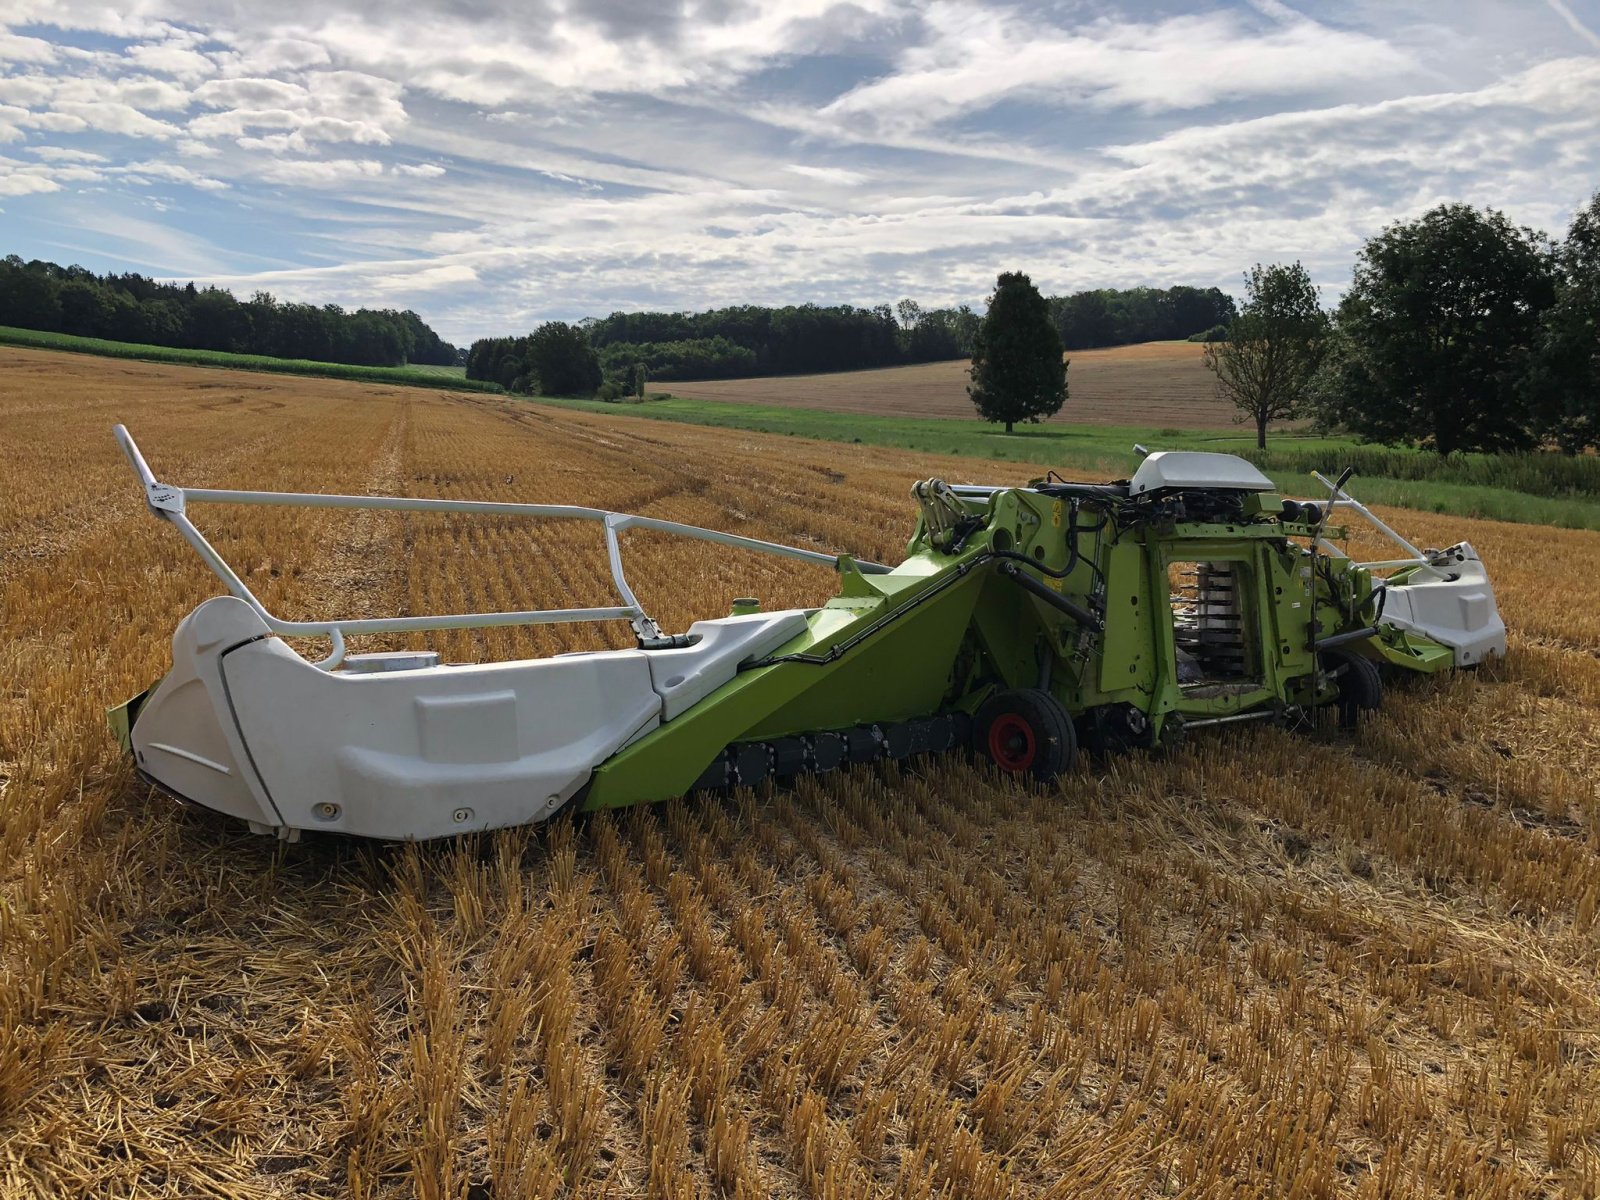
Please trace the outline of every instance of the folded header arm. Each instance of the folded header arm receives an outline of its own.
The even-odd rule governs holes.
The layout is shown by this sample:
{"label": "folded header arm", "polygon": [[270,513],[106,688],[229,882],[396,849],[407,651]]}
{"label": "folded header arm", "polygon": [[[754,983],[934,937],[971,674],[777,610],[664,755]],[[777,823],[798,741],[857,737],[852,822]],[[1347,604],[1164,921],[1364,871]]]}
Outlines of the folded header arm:
{"label": "folded header arm", "polygon": [[[645,516],[578,506],[377,496],[357,496],[188,488],[158,481],[126,428],[119,424],[113,432],[144,488],[146,505],[153,515],[174,525],[233,595],[250,606],[275,634],[330,638],[332,653],[315,665],[330,671],[344,659],[346,636],[405,632],[622,620],[629,620],[641,645],[670,644],[626,582],[618,534],[635,529],[650,530],[840,568],[840,556]],[[187,504],[203,502],[514,516],[551,520],[588,520],[602,525],[612,579],[621,603],[614,606],[293,622],[272,615],[187,516]],[[855,568],[866,574],[887,574],[891,568],[872,562],[854,561]]]}

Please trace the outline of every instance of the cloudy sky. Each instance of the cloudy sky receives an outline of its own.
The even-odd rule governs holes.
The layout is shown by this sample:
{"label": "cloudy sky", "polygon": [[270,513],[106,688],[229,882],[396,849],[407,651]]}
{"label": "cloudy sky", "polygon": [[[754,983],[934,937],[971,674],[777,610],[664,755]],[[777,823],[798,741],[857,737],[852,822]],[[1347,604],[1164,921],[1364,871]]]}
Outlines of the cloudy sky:
{"label": "cloudy sky", "polygon": [[763,5],[737,0],[407,0],[92,0],[0,0],[0,252],[272,291],[283,298],[414,307],[453,341],[629,307],[697,308],[737,302],[980,303],[999,269],[1026,268],[1046,291],[1178,282],[1236,288],[1241,270],[1256,260],[1299,258],[1336,295],[1364,236],[1445,199],[1497,205],[1519,221],[1556,232],[1600,184],[1600,0],[1351,0],[1338,4],[990,4],[967,0],[791,0]]}

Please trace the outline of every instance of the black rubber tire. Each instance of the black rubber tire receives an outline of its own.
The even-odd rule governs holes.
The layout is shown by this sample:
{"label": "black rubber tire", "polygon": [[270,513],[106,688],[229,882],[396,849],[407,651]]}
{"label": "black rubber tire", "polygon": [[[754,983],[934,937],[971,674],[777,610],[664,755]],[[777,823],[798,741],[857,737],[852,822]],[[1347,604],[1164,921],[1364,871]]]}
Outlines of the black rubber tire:
{"label": "black rubber tire", "polygon": [[1377,666],[1368,659],[1341,649],[1325,651],[1321,657],[1323,670],[1339,672],[1336,680],[1337,698],[1328,706],[1338,713],[1339,727],[1346,729],[1357,728],[1365,715],[1381,708],[1383,687]]}
{"label": "black rubber tire", "polygon": [[1077,740],[1073,724],[1065,708],[1050,694],[1036,689],[1017,689],[999,693],[988,700],[980,709],[974,723],[974,746],[1003,771],[1040,780],[1049,780],[1069,770],[1077,758]]}

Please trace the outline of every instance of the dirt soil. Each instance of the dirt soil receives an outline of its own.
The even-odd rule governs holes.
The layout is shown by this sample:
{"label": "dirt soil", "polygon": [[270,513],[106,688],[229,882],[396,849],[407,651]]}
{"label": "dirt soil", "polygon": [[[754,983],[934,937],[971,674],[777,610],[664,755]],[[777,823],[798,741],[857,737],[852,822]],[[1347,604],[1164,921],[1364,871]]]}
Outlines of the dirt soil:
{"label": "dirt soil", "polygon": [[[1234,407],[1215,395],[1215,378],[1201,363],[1201,345],[1185,342],[1157,342],[1069,353],[1069,400],[1054,420],[1061,422],[1181,429],[1237,429]],[[663,383],[662,389],[689,398],[888,416],[972,419],[975,413],[967,392],[969,362],[963,360],[852,372],[715,381]]]}

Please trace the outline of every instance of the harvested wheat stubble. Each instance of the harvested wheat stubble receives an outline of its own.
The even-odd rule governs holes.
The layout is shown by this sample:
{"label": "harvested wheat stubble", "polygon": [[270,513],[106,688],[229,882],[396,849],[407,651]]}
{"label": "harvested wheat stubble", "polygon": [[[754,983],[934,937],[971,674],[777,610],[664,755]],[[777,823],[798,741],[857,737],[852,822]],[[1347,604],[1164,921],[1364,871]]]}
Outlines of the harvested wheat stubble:
{"label": "harvested wheat stubble", "polygon": [[[101,711],[161,674],[178,617],[219,588],[178,537],[146,517],[108,427],[127,422],[161,474],[188,484],[596,503],[895,560],[910,522],[909,482],[929,474],[970,481],[973,462],[561,412],[501,400],[242,374],[218,390],[210,372],[0,350],[0,491],[0,791],[0,1194],[20,1196],[1236,1196],[1592,1196],[1600,1173],[1600,1017],[1595,1000],[1600,877],[1600,623],[1587,599],[1600,572],[1600,535],[1386,512],[1422,543],[1470,537],[1490,564],[1514,638],[1503,666],[1399,689],[1363,732],[1306,739],[1267,729],[1200,739],[1181,755],[1089,765],[1049,790],[1028,790],[960,760],[853,771],[773,793],[671,805],[421,848],[315,841],[285,848],[149,794],[114,752]],[[204,506],[196,516],[272,607],[288,615],[599,602],[608,581],[592,531],[512,522]],[[814,604],[832,590],[827,571],[646,536],[631,542],[630,576],[673,628],[755,592],[770,606]],[[617,630],[544,629],[446,635],[446,657],[531,655],[617,642]]]}
{"label": "harvested wheat stubble", "polygon": [[[1209,430],[1238,429],[1237,410],[1216,394],[1215,377],[1203,365],[1200,345],[1184,342],[1158,342],[1068,353],[1069,401],[1053,420],[1082,424]],[[967,392],[969,362],[960,360],[850,372],[661,384],[675,395],[690,398],[883,416],[971,419],[976,415]]]}

